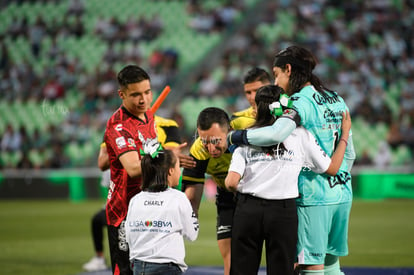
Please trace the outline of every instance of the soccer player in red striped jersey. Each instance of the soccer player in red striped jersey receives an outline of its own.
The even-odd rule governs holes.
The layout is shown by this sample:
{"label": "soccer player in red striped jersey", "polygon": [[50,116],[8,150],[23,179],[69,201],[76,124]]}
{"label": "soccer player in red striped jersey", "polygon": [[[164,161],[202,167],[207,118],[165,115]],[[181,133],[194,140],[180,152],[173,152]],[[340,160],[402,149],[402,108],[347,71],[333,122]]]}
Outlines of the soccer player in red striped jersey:
{"label": "soccer player in red striped jersey", "polygon": [[153,94],[151,88],[149,75],[140,67],[133,65],[128,65],[119,72],[117,78],[119,86],[118,94],[122,100],[122,105],[108,120],[104,137],[109,157],[111,175],[111,179],[106,208],[108,227],[109,244],[113,274],[132,274],[130,267],[128,246],[125,239],[125,233],[124,224],[127,213],[129,201],[134,195],[141,191],[141,170],[139,149],[142,148],[143,143],[157,142],[157,136],[153,114],[149,111],[153,98]]}

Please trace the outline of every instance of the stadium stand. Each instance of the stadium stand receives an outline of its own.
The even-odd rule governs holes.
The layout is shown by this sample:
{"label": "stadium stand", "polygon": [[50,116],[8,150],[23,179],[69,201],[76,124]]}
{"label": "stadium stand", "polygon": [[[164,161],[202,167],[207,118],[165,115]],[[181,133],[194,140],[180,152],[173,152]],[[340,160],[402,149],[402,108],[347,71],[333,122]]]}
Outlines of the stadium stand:
{"label": "stadium stand", "polygon": [[[286,1],[245,0],[241,1],[210,0],[202,1],[134,1],[87,0],[87,1],[6,1],[0,12],[0,78],[0,135],[2,146],[0,157],[0,168],[30,167],[50,169],[53,155],[60,154],[64,161],[54,164],[55,168],[95,166],[95,161],[107,118],[119,105],[120,101],[114,96],[116,72],[127,63],[136,63],[146,68],[150,73],[156,95],[167,83],[173,90],[159,112],[168,116],[177,111],[184,121],[183,129],[189,141],[193,137],[196,115],[201,108],[212,105],[224,108],[230,112],[244,107],[239,77],[252,66],[261,66],[270,70],[274,53],[290,44],[299,43],[312,49],[321,62],[316,73],[347,99],[353,116],[353,132],[358,159],[365,150],[373,160],[378,153],[380,144],[387,143],[391,152],[389,166],[409,164],[413,162],[414,74],[413,38],[410,31],[414,18],[414,9],[412,1]],[[215,91],[206,95],[199,84],[206,70]],[[21,146],[16,149],[4,149],[8,124],[15,130],[10,139]],[[401,138],[397,141],[389,141],[390,126],[396,123]],[[20,128],[28,133],[27,147],[22,145]],[[58,84],[46,85],[48,80],[55,76]],[[71,6],[75,2],[81,6]]]}

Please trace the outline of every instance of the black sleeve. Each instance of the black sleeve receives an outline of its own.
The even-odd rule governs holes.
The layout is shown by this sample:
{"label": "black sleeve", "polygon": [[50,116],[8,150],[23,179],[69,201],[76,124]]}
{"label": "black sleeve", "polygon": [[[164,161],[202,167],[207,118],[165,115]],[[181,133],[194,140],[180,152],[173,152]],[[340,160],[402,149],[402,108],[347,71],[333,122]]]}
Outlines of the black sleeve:
{"label": "black sleeve", "polygon": [[180,135],[179,128],[175,126],[165,126],[167,127],[162,127],[165,132],[166,136],[166,140],[165,143],[171,142],[175,142],[179,144],[181,143],[181,139]]}

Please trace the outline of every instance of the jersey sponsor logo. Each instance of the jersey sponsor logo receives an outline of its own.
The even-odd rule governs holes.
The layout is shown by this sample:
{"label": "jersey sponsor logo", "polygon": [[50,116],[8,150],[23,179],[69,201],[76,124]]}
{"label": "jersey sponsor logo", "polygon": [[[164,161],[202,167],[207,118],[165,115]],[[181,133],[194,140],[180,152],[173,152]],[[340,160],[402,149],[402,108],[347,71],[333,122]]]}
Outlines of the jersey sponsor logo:
{"label": "jersey sponsor logo", "polygon": [[337,94],[333,94],[332,96],[325,95],[327,96],[322,96],[322,95],[318,93],[314,93],[312,97],[318,105],[322,105],[326,103],[331,104],[337,103],[340,102],[339,98]]}
{"label": "jersey sponsor logo", "polygon": [[122,124],[118,124],[115,126],[115,130],[118,131],[122,131],[123,127],[122,128]]}
{"label": "jersey sponsor logo", "polygon": [[337,130],[341,129],[341,124],[337,124],[330,123],[326,124],[322,124],[321,129],[324,130]]}
{"label": "jersey sponsor logo", "polygon": [[333,111],[329,109],[326,109],[324,112],[323,116],[327,123],[341,123],[342,117],[342,111]]}
{"label": "jersey sponsor logo", "polygon": [[146,220],[144,221],[140,220],[137,220],[133,221],[129,221],[129,226],[132,227],[153,227],[155,228],[168,227],[172,228],[172,222],[170,221],[152,220]]}
{"label": "jersey sponsor logo", "polygon": [[122,149],[126,147],[127,145],[126,141],[124,137],[117,137],[115,141],[119,149]]}
{"label": "jersey sponsor logo", "polygon": [[293,160],[295,156],[295,152],[291,150],[287,150],[282,153],[280,149],[280,148],[277,147],[273,149],[273,155],[266,153],[262,151],[251,151],[246,157],[246,161],[247,163],[251,163],[263,161],[281,160],[286,161],[293,161]]}
{"label": "jersey sponsor logo", "polygon": [[231,232],[232,228],[230,225],[222,225],[218,227],[217,230],[217,234],[221,234],[229,232]]}
{"label": "jersey sponsor logo", "polygon": [[113,181],[111,179],[110,182],[108,193],[107,199],[110,200],[111,200],[113,191],[115,187],[115,185]]}
{"label": "jersey sponsor logo", "polygon": [[322,257],[325,255],[323,253],[311,252],[309,252],[309,255],[315,257]]}
{"label": "jersey sponsor logo", "polygon": [[345,185],[350,179],[351,181],[351,175],[347,172],[341,171],[343,172],[341,172],[334,176],[329,177],[328,180],[328,181],[330,188],[334,188],[337,185]]}
{"label": "jersey sponsor logo", "polygon": [[162,206],[164,202],[165,201],[160,201],[154,200],[156,201],[144,201],[144,205],[149,206]]}
{"label": "jersey sponsor logo", "polygon": [[118,232],[118,246],[121,251],[128,251],[128,245],[126,241],[125,223],[125,221],[122,221],[119,227]]}
{"label": "jersey sponsor logo", "polygon": [[135,142],[133,138],[128,138],[128,147],[131,147],[136,148],[136,146]]}
{"label": "jersey sponsor logo", "polygon": [[194,230],[197,231],[199,230],[199,223],[197,217],[197,216],[193,211],[192,214],[192,218],[196,220],[193,222]]}

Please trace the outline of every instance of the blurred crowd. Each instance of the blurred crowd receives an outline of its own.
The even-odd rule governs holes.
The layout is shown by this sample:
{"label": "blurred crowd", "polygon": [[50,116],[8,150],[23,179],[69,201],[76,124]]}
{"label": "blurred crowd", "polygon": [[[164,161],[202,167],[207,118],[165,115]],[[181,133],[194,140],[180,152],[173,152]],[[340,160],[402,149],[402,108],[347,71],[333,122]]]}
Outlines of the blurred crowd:
{"label": "blurred crowd", "polygon": [[[379,158],[384,158],[382,147],[391,147],[391,149],[403,144],[408,146],[414,156],[414,57],[412,27],[414,23],[414,1],[388,1],[384,0],[364,1],[313,1],[307,0],[293,1],[266,2],[265,13],[257,14],[256,24],[250,24],[248,28],[238,31],[223,53],[221,59],[221,64],[210,71],[205,70],[195,77],[188,92],[198,95],[209,96],[219,93],[233,99],[233,109],[242,109],[246,103],[240,93],[240,76],[252,66],[261,66],[271,70],[273,58],[276,53],[291,44],[301,44],[310,49],[319,60],[315,73],[323,79],[327,86],[341,94],[345,99],[350,109],[353,118],[361,117],[370,124],[384,123],[390,127],[385,145],[382,143],[377,154]],[[364,156],[370,158],[369,164],[375,163],[376,156]],[[271,33],[263,31],[267,27]],[[270,38],[275,32],[280,34]]]}
{"label": "blurred crowd", "polygon": [[[219,64],[211,64],[199,73],[190,75],[181,94],[197,97],[221,96],[227,99],[229,112],[246,107],[241,81],[242,74],[254,66],[261,66],[270,72],[274,54],[290,44],[300,44],[309,48],[320,61],[315,73],[332,89],[338,91],[346,100],[353,118],[360,117],[372,124],[382,122],[390,127],[386,145],[394,148],[402,144],[408,145],[414,153],[414,59],[412,27],[414,23],[414,0],[389,1],[385,0],[362,1],[304,0],[262,1],[265,12],[255,14],[255,18],[243,18],[244,6],[243,1],[222,1],[222,6],[203,10],[202,1],[192,0],[186,2],[185,7],[191,19],[187,27],[206,35],[227,30],[232,35],[223,48]],[[115,63],[148,64],[147,70],[151,77],[154,90],[161,90],[167,83],[171,83],[180,71],[179,62],[180,53],[173,49],[156,49],[149,56],[144,56],[140,43],[163,35],[164,21],[158,16],[129,18],[123,23],[112,17],[99,17],[92,30],[86,28],[83,20],[88,14],[83,0],[71,0],[63,19],[48,24],[40,15],[32,25],[26,17],[15,17],[0,35],[0,90],[1,100],[11,102],[16,100],[41,102],[46,99],[52,101],[64,98],[73,90],[82,92],[82,105],[70,111],[65,120],[58,128],[52,125],[43,132],[28,133],[24,126],[7,125],[0,136],[2,151],[21,151],[21,158],[17,167],[60,168],[74,165],[64,153],[65,145],[71,142],[82,143],[89,139],[92,131],[104,131],[106,120],[119,105],[120,101],[114,93],[117,89]],[[58,42],[64,38],[96,36],[108,46],[102,61],[92,73],[88,73],[80,61],[75,58],[69,58]],[[15,41],[23,39],[29,41],[32,59],[47,58],[52,65],[40,72],[34,70],[29,58],[17,63],[11,58],[11,48],[3,41],[6,37]],[[36,165],[31,162],[27,152],[34,149],[47,154],[46,161]],[[236,29],[234,22],[238,17],[252,21],[244,28]],[[114,48],[114,41],[128,41],[132,46],[120,51]],[[178,108],[172,108],[170,116],[183,122]],[[51,40],[51,45],[47,51],[41,47],[45,37]]]}

